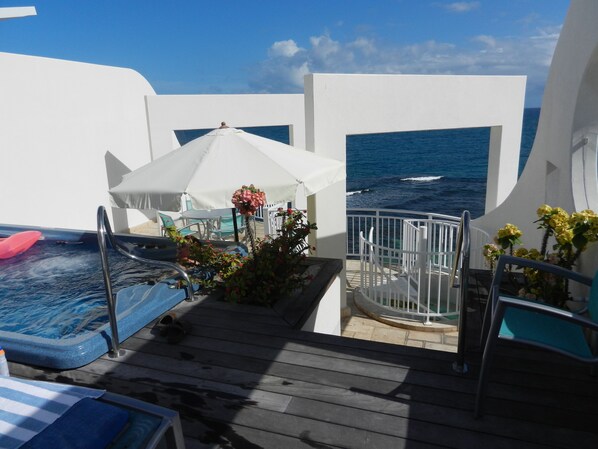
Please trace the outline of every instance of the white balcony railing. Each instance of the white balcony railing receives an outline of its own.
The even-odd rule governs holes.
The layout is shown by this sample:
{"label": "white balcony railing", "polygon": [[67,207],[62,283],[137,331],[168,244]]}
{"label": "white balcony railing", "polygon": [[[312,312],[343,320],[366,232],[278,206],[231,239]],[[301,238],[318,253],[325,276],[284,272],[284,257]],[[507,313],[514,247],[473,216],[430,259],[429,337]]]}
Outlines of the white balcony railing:
{"label": "white balcony railing", "polygon": [[[451,287],[450,276],[456,254],[459,218],[435,214],[425,214],[409,211],[381,210],[350,210],[348,216],[348,241],[347,258],[360,258],[360,292],[368,299],[401,317],[421,320],[425,323],[436,321],[457,320],[459,312],[459,290]],[[471,267],[483,268],[482,246],[490,241],[488,234],[479,229],[471,228]]]}

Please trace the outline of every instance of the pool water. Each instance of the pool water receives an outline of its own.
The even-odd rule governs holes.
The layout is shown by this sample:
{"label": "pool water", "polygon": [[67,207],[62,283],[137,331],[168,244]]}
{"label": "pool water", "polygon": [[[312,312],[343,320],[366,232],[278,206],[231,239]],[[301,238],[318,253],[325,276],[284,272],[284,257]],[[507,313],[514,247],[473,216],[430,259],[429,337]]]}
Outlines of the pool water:
{"label": "pool water", "polygon": [[[108,322],[106,299],[99,253],[95,242],[59,242],[50,240],[37,242],[31,249],[20,255],[10,259],[0,260],[0,330],[47,338],[66,338],[73,337],[82,331],[92,331]],[[109,249],[109,259],[114,292],[136,284],[152,283],[165,275],[164,269],[156,269],[131,260]]]}

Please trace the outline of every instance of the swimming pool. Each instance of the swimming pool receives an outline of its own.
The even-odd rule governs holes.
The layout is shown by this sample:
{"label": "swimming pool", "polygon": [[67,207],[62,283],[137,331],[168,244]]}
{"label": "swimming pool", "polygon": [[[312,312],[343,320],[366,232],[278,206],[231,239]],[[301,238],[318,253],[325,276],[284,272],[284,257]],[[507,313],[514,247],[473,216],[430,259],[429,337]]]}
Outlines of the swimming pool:
{"label": "swimming pool", "polygon": [[[96,233],[88,232],[40,228],[43,238],[23,254],[0,261],[0,345],[6,350],[8,360],[40,366],[61,369],[75,368],[89,363],[109,351],[111,335],[108,319],[106,300]],[[186,291],[174,288],[168,277],[174,277],[175,272],[143,265],[111,251],[109,255],[113,288],[117,295],[116,306],[119,338],[121,342],[184,299]],[[144,237],[118,236],[137,247],[153,247],[157,241],[162,245],[170,245],[170,241]],[[29,228],[10,226],[0,226],[0,237],[4,237]]]}

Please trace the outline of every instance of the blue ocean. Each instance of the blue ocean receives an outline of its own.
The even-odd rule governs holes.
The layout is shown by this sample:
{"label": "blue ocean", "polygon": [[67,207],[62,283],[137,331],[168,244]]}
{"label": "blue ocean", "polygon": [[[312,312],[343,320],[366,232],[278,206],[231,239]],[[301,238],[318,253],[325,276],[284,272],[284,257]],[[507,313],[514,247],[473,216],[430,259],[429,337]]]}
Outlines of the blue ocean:
{"label": "blue ocean", "polygon": [[[469,210],[473,218],[480,216],[484,213],[490,128],[469,128],[467,129],[424,131],[347,136],[347,208],[377,208],[404,209],[460,216],[463,210]],[[531,108],[524,111],[519,171],[521,173],[531,150],[537,127],[540,108]],[[289,142],[288,127],[242,128],[249,132],[286,143]],[[176,131],[181,145],[204,134],[209,130]]]}

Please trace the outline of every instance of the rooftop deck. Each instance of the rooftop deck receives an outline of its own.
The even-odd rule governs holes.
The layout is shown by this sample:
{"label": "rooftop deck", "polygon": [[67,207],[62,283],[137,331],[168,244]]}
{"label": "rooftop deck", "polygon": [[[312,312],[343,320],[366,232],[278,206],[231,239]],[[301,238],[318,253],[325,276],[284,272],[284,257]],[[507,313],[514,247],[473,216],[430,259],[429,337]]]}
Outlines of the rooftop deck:
{"label": "rooftop deck", "polygon": [[[126,357],[116,360],[106,356],[77,370],[57,371],[10,363],[11,374],[19,377],[45,379],[98,387],[162,405],[180,411],[187,448],[420,448],[433,447],[472,448],[538,448],[543,447],[598,448],[598,378],[589,376],[589,370],[551,355],[502,346],[490,381],[484,419],[475,420],[472,413],[480,357],[473,342],[469,346],[468,361],[471,371],[462,377],[451,370],[454,354],[448,352],[304,332],[292,329],[271,309],[226,304],[206,296],[197,302],[179,304],[175,312],[193,324],[193,331],[178,345],[168,345],[151,324],[124,342]],[[470,323],[479,322],[479,312],[472,309]]]}

